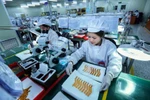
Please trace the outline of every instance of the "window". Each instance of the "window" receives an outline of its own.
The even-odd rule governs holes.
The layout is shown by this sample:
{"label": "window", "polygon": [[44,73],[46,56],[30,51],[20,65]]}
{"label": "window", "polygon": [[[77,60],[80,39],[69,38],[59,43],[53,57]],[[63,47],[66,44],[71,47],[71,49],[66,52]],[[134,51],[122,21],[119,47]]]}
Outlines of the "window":
{"label": "window", "polygon": [[104,12],[104,7],[97,7],[97,12],[96,10],[97,13],[102,12]]}
{"label": "window", "polygon": [[122,10],[126,9],[126,5],[121,5],[121,10]]}
{"label": "window", "polygon": [[114,6],[114,10],[117,10],[118,6]]}

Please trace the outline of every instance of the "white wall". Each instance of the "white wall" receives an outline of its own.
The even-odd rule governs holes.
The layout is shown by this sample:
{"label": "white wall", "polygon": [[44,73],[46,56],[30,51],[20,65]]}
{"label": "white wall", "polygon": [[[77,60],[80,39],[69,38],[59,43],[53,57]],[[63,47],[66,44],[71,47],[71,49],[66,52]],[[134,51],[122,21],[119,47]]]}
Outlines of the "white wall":
{"label": "white wall", "polygon": [[[103,1],[97,1],[96,3],[96,7],[104,7],[106,12],[107,10],[107,8],[110,12],[114,12],[113,7],[116,5],[118,5],[118,2],[123,2],[119,5],[124,5],[125,3],[126,7],[126,11],[133,10],[133,11],[136,10],[140,10],[138,11],[143,12],[145,5],[145,4],[147,0],[107,0]],[[106,2],[109,1],[111,2]]]}
{"label": "white wall", "polygon": [[144,10],[144,16],[145,22],[147,19],[149,15],[150,17],[150,5],[149,7],[150,3],[150,0],[147,0]]}
{"label": "white wall", "polygon": [[66,14],[66,8],[64,7],[60,7],[54,8],[47,6],[43,6],[42,8],[41,6],[42,12],[48,12],[49,10],[56,11],[61,14]]}
{"label": "white wall", "polygon": [[129,10],[140,10],[138,11],[143,12],[145,7],[146,1],[148,0],[130,0],[129,5]]}
{"label": "white wall", "polygon": [[7,7],[7,10],[9,14],[9,16],[15,17],[15,13],[23,13],[29,16],[34,16],[32,17],[39,16],[40,16],[42,11],[41,7],[28,8],[14,7]]}
{"label": "white wall", "polygon": [[[116,5],[118,5],[118,2],[122,2],[122,3],[121,5],[127,4],[126,5],[126,11],[133,10],[139,10],[141,12],[148,12],[149,7],[148,9],[148,3],[145,3],[147,2],[145,1],[150,2],[150,0],[100,0],[102,1],[97,1],[95,4],[96,7],[105,7],[105,11],[114,12],[113,7]],[[15,14],[13,13],[24,13],[29,15],[30,16],[40,16],[41,14],[41,12],[45,11],[45,8],[43,7],[39,8],[41,7],[31,8],[22,8],[18,7],[20,8],[7,8],[8,12],[10,16],[14,16]],[[67,7],[62,7],[52,8],[52,11],[56,11],[61,14],[66,14],[66,9],[71,9],[76,8],[76,9],[80,8],[84,8],[86,7],[86,3],[84,4],[79,4],[75,6],[72,6],[72,5],[66,8]],[[144,11],[145,5],[146,4],[147,4],[147,8],[146,8],[147,10]],[[47,6],[46,10],[50,9]],[[108,4],[107,1],[110,1]]]}
{"label": "white wall", "polygon": [[[115,12],[113,9],[114,6],[119,4],[117,3],[119,2],[123,2],[119,5],[126,5],[126,11],[130,11],[131,9],[131,11],[138,10],[141,12],[143,12],[145,7],[146,2],[147,0],[109,0],[110,2],[107,3],[108,0],[100,0],[102,1],[96,1],[95,6],[98,7],[104,7],[106,12],[108,11],[111,12]],[[75,6],[70,6],[66,8],[64,7],[59,8],[55,8],[51,9],[54,10],[62,14],[64,14],[67,12],[64,10],[69,9],[77,8],[75,9],[81,8],[85,8],[86,6],[85,2],[84,4],[79,4]],[[150,0],[148,0],[149,1],[150,1]]]}
{"label": "white wall", "polygon": [[53,8],[52,11],[57,11],[57,13],[59,13],[63,15],[66,14],[66,8],[65,7],[62,7],[58,8]]}
{"label": "white wall", "polygon": [[[86,4],[85,3],[81,3],[77,5],[71,5],[66,7],[62,6],[63,7],[52,8],[52,11],[56,11],[61,14],[63,15],[66,14],[66,10],[69,9],[75,9],[82,8],[86,8]],[[42,7],[43,9],[45,8],[43,7]]]}
{"label": "white wall", "polygon": [[[14,7],[7,7],[7,10],[10,16],[15,17],[15,13],[23,13],[28,15],[29,17],[32,16],[33,17],[42,15],[41,14],[41,12],[48,12],[50,8],[48,7],[50,6],[44,6],[40,7],[28,8]],[[56,11],[61,14],[66,14],[66,9],[72,9],[77,8],[75,9],[81,8],[85,8],[86,6],[86,4],[78,4],[77,6],[73,5],[66,7],[62,7],[52,8],[52,11]]]}

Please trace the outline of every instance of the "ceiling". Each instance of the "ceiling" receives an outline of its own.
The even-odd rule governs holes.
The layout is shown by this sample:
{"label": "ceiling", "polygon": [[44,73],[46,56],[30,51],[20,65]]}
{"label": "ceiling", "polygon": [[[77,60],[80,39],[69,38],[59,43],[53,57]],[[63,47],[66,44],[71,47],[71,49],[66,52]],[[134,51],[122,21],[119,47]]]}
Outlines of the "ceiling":
{"label": "ceiling", "polygon": [[[38,1],[40,0],[14,0],[12,1],[6,1],[6,2],[5,6],[8,7],[20,7],[21,4],[27,4],[27,2],[36,1],[40,2]],[[50,3],[62,3],[63,6],[64,2],[73,1],[71,0],[57,0],[57,2],[47,1]],[[74,0],[74,1],[76,1],[79,3],[84,1],[82,0]],[[39,5],[42,6],[44,4]],[[69,3],[70,3],[71,2],[69,2]]]}

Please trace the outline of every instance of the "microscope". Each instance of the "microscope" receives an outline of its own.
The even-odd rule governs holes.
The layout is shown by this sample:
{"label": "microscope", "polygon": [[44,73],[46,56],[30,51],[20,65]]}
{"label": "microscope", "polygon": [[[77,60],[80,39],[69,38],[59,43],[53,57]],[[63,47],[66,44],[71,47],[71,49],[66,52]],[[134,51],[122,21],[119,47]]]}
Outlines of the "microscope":
{"label": "microscope", "polygon": [[70,49],[69,44],[69,40],[67,38],[63,37],[59,37],[58,41],[52,44],[52,48],[51,53],[49,48],[48,46],[49,42],[48,38],[48,34],[40,34],[38,38],[37,36],[36,43],[38,44],[34,46],[32,42],[30,45],[30,50],[34,57],[35,55],[35,57],[38,56],[40,53],[45,52],[46,54],[46,60],[48,64],[48,66],[52,68],[52,67],[56,66],[59,62],[60,59],[64,57],[66,57],[66,52]]}
{"label": "microscope", "polygon": [[37,37],[36,41],[37,45],[33,45],[33,43],[30,43],[30,50],[33,55],[33,56],[37,56],[38,55],[45,50],[45,51],[48,50],[48,45],[49,43],[48,38],[48,34],[41,34]]}
{"label": "microscope", "polygon": [[[67,38],[63,37],[60,36],[58,40],[58,41],[53,44],[52,49],[54,52],[51,53],[50,63],[49,61],[50,65],[50,67],[54,67],[56,65],[60,64],[65,66],[67,63],[67,59],[65,60],[67,53],[70,49],[69,44],[69,40]],[[63,60],[63,65],[62,63]]]}

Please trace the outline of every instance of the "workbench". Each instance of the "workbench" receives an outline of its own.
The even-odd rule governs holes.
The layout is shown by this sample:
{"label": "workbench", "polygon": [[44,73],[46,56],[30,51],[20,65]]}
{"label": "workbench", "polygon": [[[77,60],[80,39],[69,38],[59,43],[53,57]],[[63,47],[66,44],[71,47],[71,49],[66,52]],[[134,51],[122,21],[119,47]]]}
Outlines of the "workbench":
{"label": "workbench", "polygon": [[[132,76],[132,75],[121,72],[118,78],[114,79],[111,84],[111,85],[108,90],[109,91],[101,92],[99,95],[99,100],[132,100],[150,100],[150,95],[149,97],[150,89],[150,81],[139,78],[140,77]],[[63,73],[62,73],[52,85],[47,89],[46,88],[43,94],[42,92],[42,96],[38,97],[39,100],[43,99],[44,100],[50,100],[62,89],[61,86],[63,83],[68,77],[65,72]],[[13,62],[19,61],[20,59],[16,57],[13,53],[8,51],[8,54],[5,54],[8,56],[6,60],[5,58],[6,62],[7,62],[11,64]],[[16,48],[12,50],[16,50],[17,52],[21,52],[21,50],[25,50],[25,48],[19,47],[21,48]],[[83,61],[79,61],[74,67],[76,69],[78,68]],[[63,92],[69,99],[74,100],[75,100],[74,98],[67,94]],[[9,54],[13,54],[12,56]],[[12,60],[14,61],[9,61]]]}
{"label": "workbench", "polygon": [[[99,99],[97,100],[150,100],[149,91],[150,93],[150,81],[143,79],[140,78],[132,75],[121,72],[119,76],[115,79],[112,81],[111,85],[108,90],[104,92],[100,92],[99,97]],[[64,75],[58,84],[42,99],[45,100],[50,100],[60,91],[71,100],[76,100],[76,99],[67,94],[60,89],[62,89],[61,86],[63,83],[68,77],[68,75]],[[82,62],[81,60],[80,62],[77,62],[79,63],[75,65],[75,69],[79,67]]]}

